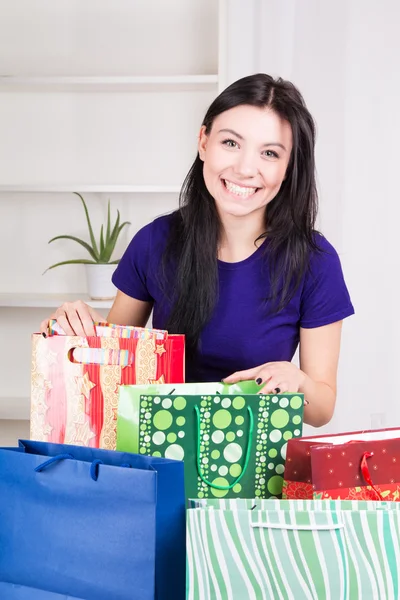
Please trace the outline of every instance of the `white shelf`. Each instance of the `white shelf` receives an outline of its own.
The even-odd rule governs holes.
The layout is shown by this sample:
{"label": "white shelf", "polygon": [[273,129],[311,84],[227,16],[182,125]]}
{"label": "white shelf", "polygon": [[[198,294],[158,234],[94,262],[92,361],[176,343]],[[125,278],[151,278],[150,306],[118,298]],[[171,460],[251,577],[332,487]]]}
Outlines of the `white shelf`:
{"label": "white shelf", "polygon": [[153,185],[143,185],[103,184],[37,184],[8,184],[0,185],[0,192],[38,192],[42,193],[49,192],[73,192],[75,191],[83,193],[141,193],[145,194],[150,193],[179,193],[182,186],[173,186],[163,185],[159,186]]}
{"label": "white shelf", "polygon": [[30,420],[30,401],[28,398],[16,397],[0,397],[0,420]]}
{"label": "white shelf", "polygon": [[92,307],[98,309],[109,309],[112,305],[113,301],[111,300],[107,301],[91,300],[83,294],[52,294],[2,293],[0,295],[0,307],[5,308],[50,308],[55,309],[65,302],[72,302],[76,300],[82,300]]}
{"label": "white shelf", "polygon": [[57,92],[141,92],[148,91],[152,92],[167,91],[191,91],[217,89],[218,81],[218,75],[213,74],[209,75],[152,76],[43,76],[39,77],[23,76],[8,76],[0,75],[0,92],[42,92],[46,91]]}

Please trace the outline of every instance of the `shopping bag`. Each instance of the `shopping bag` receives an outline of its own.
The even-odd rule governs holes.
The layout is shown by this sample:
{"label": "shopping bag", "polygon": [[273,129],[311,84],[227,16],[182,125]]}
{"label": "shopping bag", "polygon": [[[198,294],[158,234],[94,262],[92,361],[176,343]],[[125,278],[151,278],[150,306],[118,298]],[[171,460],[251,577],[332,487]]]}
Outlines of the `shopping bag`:
{"label": "shopping bag", "polygon": [[[399,558],[400,511],[372,509],[372,503],[348,503],[344,507],[337,501],[315,509],[297,510],[289,507],[293,501],[281,500],[261,500],[262,507],[257,510],[237,508],[192,508],[187,511],[187,545],[188,567],[187,600],[215,600],[225,598],[240,600],[247,598],[270,600],[280,599],[301,600],[351,600],[360,598],[374,600],[397,600],[400,593],[398,571]],[[226,500],[233,506],[241,500]]]}
{"label": "shopping bag", "polygon": [[[118,386],[122,384],[149,383],[156,381],[184,382],[184,336],[163,334],[157,330],[148,330],[141,328],[121,328],[103,325],[99,330],[99,336],[93,337],[55,335],[45,338],[37,333],[32,336],[31,408],[30,437],[35,440],[105,448],[116,450],[116,423],[118,396]],[[139,330],[141,335],[131,336]]]}
{"label": "shopping bag", "polygon": [[[182,462],[83,447],[21,440],[18,448],[0,448],[0,595],[2,599],[43,598],[62,597],[89,600],[184,600],[185,584],[185,502]],[[30,597],[26,589],[33,590]]]}
{"label": "shopping bag", "polygon": [[326,498],[400,501],[400,427],[383,430],[362,431],[331,435],[305,437],[298,440],[290,440],[287,449],[287,457],[284,476],[283,498]]}
{"label": "shopping bag", "polygon": [[117,449],[184,460],[186,497],[261,497],[280,496],[282,489],[286,445],[289,438],[300,436],[302,430],[303,396],[299,394],[262,395],[255,393],[260,387],[250,381],[231,386],[215,383],[154,386],[121,386],[119,403]]}

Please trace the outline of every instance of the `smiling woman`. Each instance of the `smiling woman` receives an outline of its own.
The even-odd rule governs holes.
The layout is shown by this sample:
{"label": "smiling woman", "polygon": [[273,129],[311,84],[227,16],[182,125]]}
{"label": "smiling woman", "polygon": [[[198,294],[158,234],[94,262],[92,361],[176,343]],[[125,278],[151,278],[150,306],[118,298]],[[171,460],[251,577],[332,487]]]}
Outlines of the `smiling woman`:
{"label": "smiling woman", "polygon": [[[336,251],[315,228],[317,205],[314,156],[315,134],[314,122],[300,93],[292,83],[263,74],[256,74],[235,82],[220,94],[209,107],[200,129],[197,155],[182,187],[179,209],[148,224],[135,235],[113,275],[113,281],[119,291],[107,319],[112,323],[144,326],[153,310],[153,327],[186,334],[187,364],[187,381],[225,381],[229,383],[254,378],[263,392],[303,392],[308,403],[304,413],[305,422],[318,426],[328,422],[334,412],[342,320],[354,312]],[[53,315],[68,334],[94,334],[93,321],[102,318],[83,303],[63,304]],[[300,342],[300,369],[291,362]],[[47,326],[47,320],[42,323],[43,332]]]}

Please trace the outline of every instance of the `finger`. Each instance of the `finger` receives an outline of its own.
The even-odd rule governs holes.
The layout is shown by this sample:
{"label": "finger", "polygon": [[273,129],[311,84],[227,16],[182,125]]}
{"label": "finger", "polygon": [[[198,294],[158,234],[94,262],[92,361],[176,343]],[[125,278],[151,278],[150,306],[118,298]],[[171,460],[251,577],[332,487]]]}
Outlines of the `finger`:
{"label": "finger", "polygon": [[241,381],[250,380],[255,378],[258,374],[260,370],[259,367],[257,367],[250,369],[237,372],[236,372],[222,380],[225,383],[235,383]]}
{"label": "finger", "polygon": [[100,315],[93,310],[87,304],[82,301],[76,301],[71,307],[70,311],[67,312],[68,318],[75,331],[76,335],[87,336],[96,336],[94,321],[98,319],[96,317]]}
{"label": "finger", "polygon": [[75,332],[72,327],[69,321],[65,312],[62,315],[61,311],[57,316],[57,322],[60,327],[61,327],[65,335],[75,335]]}
{"label": "finger", "polygon": [[77,301],[73,303],[68,303],[64,305],[66,314],[75,335],[86,336],[84,337],[92,336],[96,336],[94,322],[99,320],[104,322],[102,316],[82,301]]}
{"label": "finger", "polygon": [[100,323],[107,323],[107,319],[102,315],[101,314],[90,307],[88,307],[89,311],[89,313],[93,321],[93,322]]}
{"label": "finger", "polygon": [[281,394],[289,392],[289,385],[285,382],[281,382],[278,386],[274,388],[273,392],[276,394]]}
{"label": "finger", "polygon": [[[67,318],[73,331],[74,331],[74,335],[83,336],[85,337],[90,334],[86,332],[85,327],[77,310],[72,310],[67,313]],[[89,332],[91,327],[94,332],[93,322],[89,316],[89,323],[86,323],[86,326]],[[94,333],[91,334],[94,335]]]}
{"label": "finger", "polygon": [[42,321],[40,325],[40,332],[43,335],[47,336],[48,334],[48,329],[49,319],[46,319]]}
{"label": "finger", "polygon": [[[259,392],[260,393],[270,394],[273,393],[281,393],[284,384],[281,383],[277,378],[271,377]],[[278,392],[274,390],[279,389],[279,392]]]}
{"label": "finger", "polygon": [[85,333],[84,334],[85,336],[90,337],[97,336],[97,334],[93,319],[92,318],[88,319],[84,318],[83,320],[80,314],[82,325]]}
{"label": "finger", "polygon": [[273,369],[268,366],[269,367],[265,367],[260,370],[259,371],[255,380],[256,384],[258,385],[262,385],[267,383],[273,376]]}
{"label": "finger", "polygon": [[47,318],[42,321],[40,325],[40,332],[45,335],[45,338],[49,333],[49,324],[50,320],[53,320],[57,318],[56,313],[53,313]]}

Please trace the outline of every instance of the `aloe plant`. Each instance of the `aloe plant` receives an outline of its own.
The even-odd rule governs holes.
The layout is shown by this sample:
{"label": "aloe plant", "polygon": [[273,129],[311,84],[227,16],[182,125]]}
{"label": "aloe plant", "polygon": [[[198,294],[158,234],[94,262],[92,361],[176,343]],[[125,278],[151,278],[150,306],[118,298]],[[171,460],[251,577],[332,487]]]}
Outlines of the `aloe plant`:
{"label": "aloe plant", "polygon": [[73,192],[80,198],[82,202],[86,217],[90,239],[90,244],[83,240],[74,236],[68,235],[60,235],[50,239],[48,244],[60,239],[68,239],[76,242],[85,248],[91,257],[91,260],[87,259],[77,259],[60,262],[48,267],[47,271],[56,267],[69,264],[118,264],[120,259],[115,260],[111,260],[118,238],[123,228],[131,223],[127,221],[120,223],[120,214],[117,209],[117,217],[115,223],[111,225],[110,206],[110,200],[108,203],[108,210],[106,230],[104,234],[104,225],[101,226],[99,241],[97,244],[93,230],[88,211],[85,201],[81,194]]}

